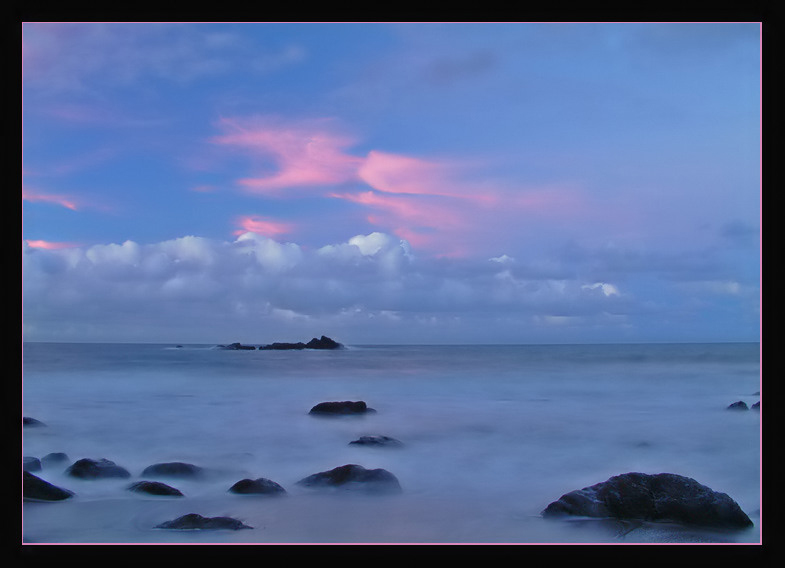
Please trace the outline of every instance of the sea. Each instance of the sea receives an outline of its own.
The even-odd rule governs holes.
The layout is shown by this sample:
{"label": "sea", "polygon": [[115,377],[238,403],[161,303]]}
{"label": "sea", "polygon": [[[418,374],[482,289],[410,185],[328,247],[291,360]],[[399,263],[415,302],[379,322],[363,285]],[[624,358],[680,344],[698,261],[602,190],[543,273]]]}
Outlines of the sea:
{"label": "sea", "polygon": [[[728,410],[729,405],[740,400],[750,407],[761,399],[760,343],[529,345],[348,345],[338,350],[222,350],[213,345],[58,343],[24,343],[23,347],[22,414],[43,424],[21,429],[23,458],[64,451],[70,464],[81,458],[108,459],[129,471],[131,478],[85,480],[67,476],[65,465],[45,467],[34,474],[75,494],[65,502],[22,502],[22,544],[96,544],[563,544],[710,543],[759,544],[761,540],[761,410]],[[619,523],[587,518],[543,519],[542,510],[562,495],[626,472],[673,473],[691,478],[734,499],[755,525],[744,531],[717,531],[659,523]],[[297,484],[301,478],[347,464],[386,469],[398,479],[402,491],[392,494],[316,489]],[[160,497],[127,490],[149,464],[177,461],[198,465],[211,473],[203,479],[160,480],[180,490],[184,497]],[[234,518],[253,528],[240,530],[174,530],[155,527],[187,513]],[[328,419],[308,413],[320,401],[363,401],[376,412]],[[236,481],[264,477],[286,489],[282,496],[236,494],[227,491]],[[389,436],[401,445],[376,447],[349,443],[363,436]]]}

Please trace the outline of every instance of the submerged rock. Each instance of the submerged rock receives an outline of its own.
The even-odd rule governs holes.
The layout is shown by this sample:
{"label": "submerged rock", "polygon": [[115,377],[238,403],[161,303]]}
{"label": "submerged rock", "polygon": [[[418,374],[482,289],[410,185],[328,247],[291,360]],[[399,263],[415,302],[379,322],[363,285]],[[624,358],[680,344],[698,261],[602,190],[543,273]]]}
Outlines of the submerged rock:
{"label": "submerged rock", "polygon": [[48,468],[67,463],[70,461],[66,453],[60,452],[52,452],[41,458],[41,463],[44,468]]}
{"label": "submerged rock", "polygon": [[330,470],[314,474],[300,480],[296,483],[305,487],[318,488],[337,488],[366,491],[376,493],[396,493],[401,491],[401,487],[397,478],[390,472],[381,468],[375,469],[367,469],[362,466],[354,464],[347,464]]}
{"label": "submerged rock", "polygon": [[39,471],[43,468],[41,462],[38,458],[29,456],[23,456],[23,471],[30,472],[34,472]]}
{"label": "submerged rock", "polygon": [[72,497],[74,493],[70,491],[54,485],[27,471],[23,471],[23,500],[28,501],[61,501]]}
{"label": "submerged rock", "polygon": [[757,403],[752,404],[751,409],[756,411],[760,411],[760,401],[756,402]]}
{"label": "submerged rock", "polygon": [[224,516],[214,517],[204,517],[195,513],[190,513],[169,521],[156,525],[154,528],[186,530],[209,530],[226,529],[230,530],[251,529],[253,528],[234,518]]}
{"label": "submerged rock", "polygon": [[351,445],[379,446],[388,447],[399,447],[403,445],[399,440],[386,436],[361,436],[360,438],[349,443]]}
{"label": "submerged rock", "polygon": [[144,469],[141,475],[144,477],[165,477],[188,478],[197,478],[203,476],[205,472],[203,468],[189,463],[179,462],[166,462],[151,465]]}
{"label": "submerged rock", "polygon": [[66,473],[71,476],[83,479],[116,478],[127,478],[131,476],[129,472],[124,468],[107,459],[92,460],[88,458],[84,458],[77,461],[66,469]]}
{"label": "submerged rock", "polygon": [[143,493],[160,496],[183,496],[182,492],[175,488],[161,482],[143,480],[131,484],[127,489],[130,491],[137,493]]}
{"label": "submerged rock", "polygon": [[731,404],[727,407],[727,409],[734,410],[748,410],[748,407],[746,403],[742,401],[738,401]]}
{"label": "submerged rock", "polygon": [[364,401],[336,401],[332,402],[321,402],[310,409],[309,414],[326,415],[353,415],[376,412],[375,410],[368,407]]}
{"label": "submerged rock", "polygon": [[234,484],[228,491],[233,493],[242,494],[255,494],[276,495],[285,494],[286,492],[282,486],[271,480],[264,478],[258,478],[254,480],[250,479],[243,479]]}
{"label": "submerged rock", "polygon": [[690,478],[670,473],[650,474],[632,472],[612,477],[606,481],[582,489],[569,492],[547,506],[542,512],[543,517],[554,517],[575,516],[639,520],[644,521],[672,522],[680,524],[728,529],[741,529],[751,527],[753,523],[734,500],[724,493],[717,492]]}
{"label": "submerged rock", "polygon": [[46,426],[44,423],[34,418],[30,417],[24,417],[23,415],[23,426],[26,427],[41,427]]}

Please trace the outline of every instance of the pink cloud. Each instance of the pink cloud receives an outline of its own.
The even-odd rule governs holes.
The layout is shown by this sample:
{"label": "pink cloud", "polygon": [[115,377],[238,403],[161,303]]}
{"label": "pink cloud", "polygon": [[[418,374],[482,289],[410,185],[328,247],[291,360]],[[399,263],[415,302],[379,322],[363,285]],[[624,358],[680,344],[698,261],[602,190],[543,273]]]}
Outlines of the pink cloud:
{"label": "pink cloud", "polygon": [[329,131],[321,121],[312,124],[296,125],[282,125],[266,121],[254,120],[247,124],[240,124],[237,120],[223,119],[220,124],[228,133],[212,138],[213,143],[240,149],[255,156],[272,158],[278,169],[274,174],[240,179],[238,183],[249,191],[270,194],[286,188],[306,186],[317,186],[341,183],[355,178],[357,169],[362,162],[361,158],[344,153],[344,149],[353,143],[352,139]]}
{"label": "pink cloud", "polygon": [[289,233],[294,229],[292,224],[275,221],[253,215],[239,217],[235,222],[242,228],[234,232],[235,236],[247,232],[251,232],[263,235],[269,237],[273,237]]}
{"label": "pink cloud", "polygon": [[77,210],[78,208],[76,202],[72,199],[66,196],[47,194],[42,194],[34,192],[28,189],[23,189],[22,196],[24,200],[31,202],[44,202],[57,204],[72,210]]}
{"label": "pink cloud", "polygon": [[41,240],[29,240],[24,240],[28,246],[32,248],[37,248],[49,250],[57,250],[67,248],[71,248],[79,246],[78,244],[63,242],[53,242]]}

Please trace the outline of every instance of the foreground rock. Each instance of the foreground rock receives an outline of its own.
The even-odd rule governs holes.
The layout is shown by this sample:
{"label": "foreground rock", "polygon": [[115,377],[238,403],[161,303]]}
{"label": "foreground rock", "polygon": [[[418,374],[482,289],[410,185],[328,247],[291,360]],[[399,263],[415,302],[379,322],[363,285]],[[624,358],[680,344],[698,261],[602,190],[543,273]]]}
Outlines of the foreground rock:
{"label": "foreground rock", "polygon": [[66,474],[76,478],[87,479],[116,478],[127,478],[131,476],[129,472],[124,468],[107,459],[92,460],[88,458],[84,458],[77,461],[66,469]]}
{"label": "foreground rock", "polygon": [[23,500],[28,501],[61,501],[72,497],[74,493],[70,491],[54,485],[44,480],[29,472],[23,471]]}
{"label": "foreground rock", "polygon": [[42,467],[41,461],[38,458],[30,456],[23,456],[23,471],[30,472],[34,472],[41,471]]}
{"label": "foreground rock", "polygon": [[285,489],[277,483],[271,480],[264,478],[259,478],[254,480],[246,479],[239,481],[229,488],[229,492],[240,494],[253,494],[276,495],[281,495],[286,493]]}
{"label": "foreground rock", "polygon": [[144,469],[141,475],[144,477],[158,477],[181,478],[198,478],[204,476],[205,470],[198,466],[189,463],[179,462],[166,462],[151,465]]}
{"label": "foreground rock", "polygon": [[354,464],[347,464],[328,471],[316,473],[300,480],[296,484],[312,488],[337,488],[364,491],[374,493],[396,493],[401,491],[401,487],[397,478],[387,470],[381,469],[367,469],[362,466]]}
{"label": "foreground rock", "polygon": [[364,401],[337,401],[333,402],[321,402],[310,409],[309,414],[322,415],[356,415],[375,412],[375,410],[368,407]]}
{"label": "foreground rock", "polygon": [[401,447],[403,443],[396,439],[386,436],[361,436],[359,439],[349,442],[350,445],[357,445],[381,447]]}
{"label": "foreground rock", "polygon": [[185,530],[211,530],[226,529],[230,530],[251,529],[253,528],[234,518],[222,516],[216,517],[204,517],[195,513],[191,513],[182,516],[170,521],[165,522],[155,526],[155,528]]}
{"label": "foreground rock", "polygon": [[181,491],[162,482],[142,480],[129,485],[128,490],[137,493],[142,493],[159,496],[175,496],[180,497],[184,496]]}
{"label": "foreground rock", "polygon": [[313,349],[326,350],[343,348],[343,345],[326,336],[322,335],[320,339],[313,338],[307,343],[300,342],[294,343],[277,342],[267,345],[263,345],[258,348],[261,350],[292,350]]}
{"label": "foreground rock", "polygon": [[691,478],[669,473],[662,473],[653,475],[633,472],[612,477],[606,481],[582,489],[569,492],[547,506],[542,512],[543,517],[555,517],[574,516],[623,519],[662,522],[673,522],[686,525],[728,529],[740,529],[752,527],[753,523],[734,500],[726,494],[714,491]]}

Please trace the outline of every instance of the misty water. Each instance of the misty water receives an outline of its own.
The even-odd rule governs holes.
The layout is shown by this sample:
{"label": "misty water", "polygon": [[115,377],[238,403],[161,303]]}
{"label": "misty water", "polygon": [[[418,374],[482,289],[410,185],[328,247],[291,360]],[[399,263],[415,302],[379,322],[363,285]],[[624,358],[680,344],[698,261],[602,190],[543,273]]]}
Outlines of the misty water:
{"label": "misty water", "polygon": [[[337,351],[225,351],[202,345],[24,343],[23,414],[43,422],[45,426],[23,429],[23,455],[41,458],[51,452],[65,452],[72,462],[82,458],[107,458],[131,472],[131,479],[80,480],[66,475],[64,466],[40,470],[35,474],[76,494],[68,501],[23,503],[23,538],[26,543],[427,543],[760,542],[760,411],[729,411],[726,406],[740,399],[750,405],[760,400],[760,344],[469,346],[351,346]],[[629,471],[682,474],[732,497],[754,522],[754,528],[739,532],[720,532],[653,524],[623,532],[600,521],[542,519],[540,512],[560,495]],[[305,476],[349,463],[388,470],[398,478],[403,492],[390,495],[315,490],[295,484]],[[186,495],[178,498],[142,495],[126,490],[148,464],[182,461],[210,469],[211,476],[201,480],[163,480]],[[252,530],[179,531],[154,528],[185,513],[234,517]],[[363,400],[377,412],[359,416],[319,419],[307,412],[320,401]],[[231,494],[227,488],[243,478],[273,479],[288,491],[283,497]],[[374,447],[349,444],[363,435],[386,435],[401,441],[402,447]]]}

